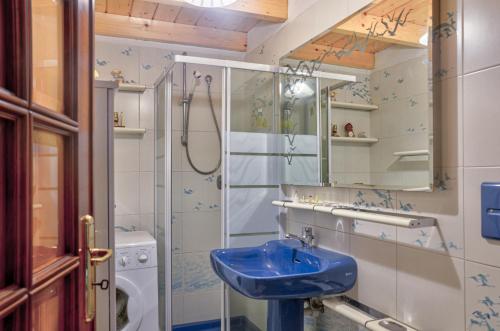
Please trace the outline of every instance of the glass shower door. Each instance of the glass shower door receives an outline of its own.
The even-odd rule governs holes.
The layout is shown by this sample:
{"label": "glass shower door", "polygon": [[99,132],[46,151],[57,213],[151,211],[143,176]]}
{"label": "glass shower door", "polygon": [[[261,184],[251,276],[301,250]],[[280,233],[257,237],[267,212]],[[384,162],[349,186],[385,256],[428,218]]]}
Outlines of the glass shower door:
{"label": "glass shower door", "polygon": [[[275,73],[231,68],[227,69],[227,96],[225,142],[225,165],[224,169],[225,188],[224,201],[225,237],[226,247],[258,246],[270,240],[278,239],[279,231],[279,216],[278,209],[272,206],[271,202],[279,198],[279,165],[281,157],[279,151],[279,137],[276,133],[278,119],[275,105],[276,87]],[[226,286],[226,319],[231,331],[265,331],[267,320],[267,301],[250,299],[245,297]]]}
{"label": "glass shower door", "polygon": [[167,329],[170,318],[170,310],[165,307],[171,307],[171,302],[166,285],[169,283],[168,277],[171,264],[169,250],[170,242],[167,237],[171,231],[170,218],[168,217],[169,203],[167,197],[170,193],[170,177],[167,172],[168,156],[168,150],[170,147],[167,141],[168,130],[167,121],[168,123],[171,78],[171,74],[167,74],[155,87],[155,174],[155,231],[157,246],[158,276],[159,324],[162,331]]}

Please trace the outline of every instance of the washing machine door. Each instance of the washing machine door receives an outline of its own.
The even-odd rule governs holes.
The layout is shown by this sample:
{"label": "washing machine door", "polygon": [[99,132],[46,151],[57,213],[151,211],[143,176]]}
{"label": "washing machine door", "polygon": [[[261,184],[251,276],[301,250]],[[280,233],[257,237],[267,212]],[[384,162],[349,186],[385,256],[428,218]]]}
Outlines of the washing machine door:
{"label": "washing machine door", "polygon": [[117,275],[116,278],[116,323],[117,331],[138,331],[141,324],[143,316],[143,297],[138,287],[128,279],[122,275]]}

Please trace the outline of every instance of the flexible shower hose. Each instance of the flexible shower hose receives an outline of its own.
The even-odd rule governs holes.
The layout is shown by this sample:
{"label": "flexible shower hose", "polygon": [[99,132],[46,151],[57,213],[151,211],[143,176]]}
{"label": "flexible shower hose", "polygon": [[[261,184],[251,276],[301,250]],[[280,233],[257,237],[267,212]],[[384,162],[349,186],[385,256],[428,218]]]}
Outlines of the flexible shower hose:
{"label": "flexible shower hose", "polygon": [[216,117],[212,99],[211,92],[211,85],[212,77],[208,75],[204,78],[207,84],[207,89],[211,114],[213,119],[217,134],[219,142],[218,147],[219,145],[219,158],[216,167],[211,170],[205,171],[201,170],[196,166],[195,166],[193,161],[192,161],[189,149],[189,123],[191,103],[192,99],[188,101],[188,106],[186,120],[186,142],[185,146],[187,159],[191,167],[198,173],[204,175],[209,175],[215,173],[219,169],[221,165],[222,151],[222,146],[221,134],[219,126]]}

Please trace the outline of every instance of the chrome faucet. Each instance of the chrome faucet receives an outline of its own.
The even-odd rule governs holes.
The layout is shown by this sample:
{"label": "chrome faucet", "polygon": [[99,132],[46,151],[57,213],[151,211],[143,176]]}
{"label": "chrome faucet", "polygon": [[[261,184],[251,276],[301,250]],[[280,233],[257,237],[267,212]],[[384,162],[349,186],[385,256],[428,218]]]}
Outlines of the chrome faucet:
{"label": "chrome faucet", "polygon": [[314,237],[313,235],[313,231],[312,227],[303,227],[302,230],[302,235],[300,236],[293,234],[289,233],[284,236],[288,239],[294,239],[300,241],[302,245],[302,247],[312,247]]}

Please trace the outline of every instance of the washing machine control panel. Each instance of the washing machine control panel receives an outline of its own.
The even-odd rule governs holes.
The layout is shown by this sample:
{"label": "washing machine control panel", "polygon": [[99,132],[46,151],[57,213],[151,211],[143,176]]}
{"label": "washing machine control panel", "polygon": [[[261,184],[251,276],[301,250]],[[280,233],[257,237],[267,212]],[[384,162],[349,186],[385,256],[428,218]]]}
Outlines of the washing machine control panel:
{"label": "washing machine control panel", "polygon": [[117,248],[115,257],[116,265],[116,271],[154,267],[158,266],[157,265],[156,247],[153,245],[149,246],[141,246],[133,247]]}

